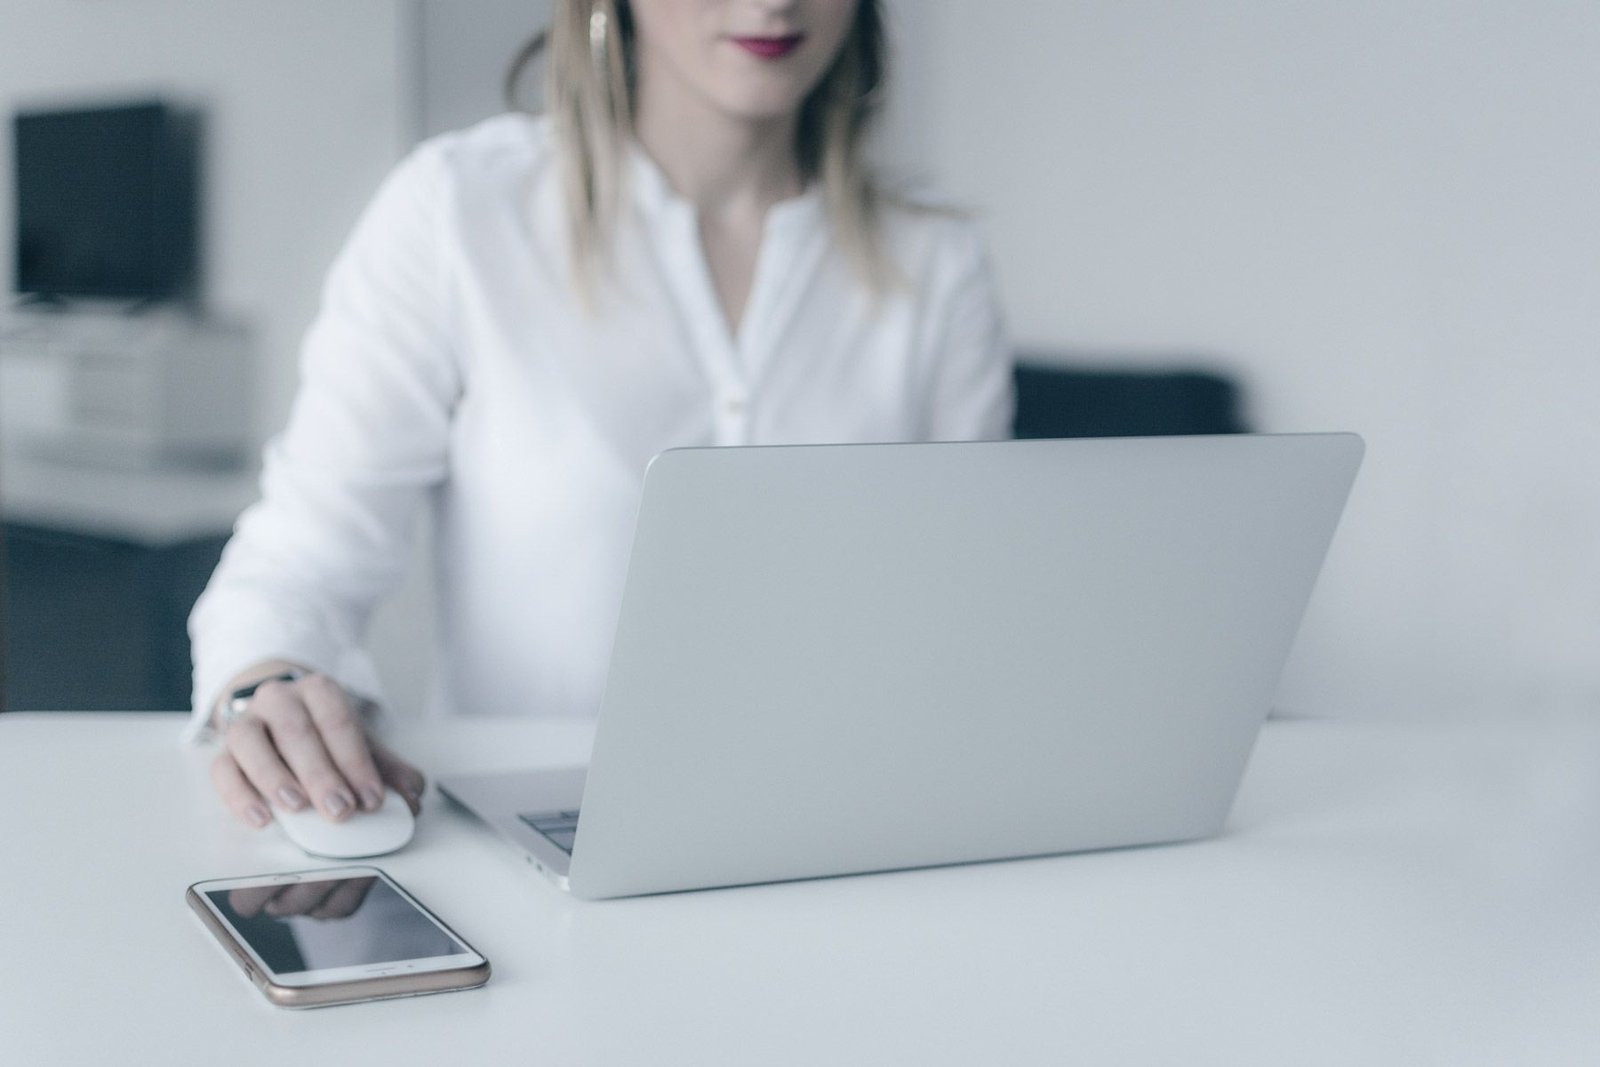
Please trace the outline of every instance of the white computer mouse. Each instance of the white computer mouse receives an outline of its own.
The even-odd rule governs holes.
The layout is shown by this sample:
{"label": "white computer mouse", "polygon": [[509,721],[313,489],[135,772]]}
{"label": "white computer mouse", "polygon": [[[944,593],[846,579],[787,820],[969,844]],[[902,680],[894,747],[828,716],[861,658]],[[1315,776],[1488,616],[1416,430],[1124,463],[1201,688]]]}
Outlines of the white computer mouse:
{"label": "white computer mouse", "polygon": [[351,859],[377,856],[397,851],[410,841],[414,832],[414,819],[404,799],[394,789],[387,789],[383,805],[375,812],[358,812],[341,823],[330,822],[311,805],[300,811],[275,810],[275,817],[285,836],[304,851],[312,856],[335,859]]}

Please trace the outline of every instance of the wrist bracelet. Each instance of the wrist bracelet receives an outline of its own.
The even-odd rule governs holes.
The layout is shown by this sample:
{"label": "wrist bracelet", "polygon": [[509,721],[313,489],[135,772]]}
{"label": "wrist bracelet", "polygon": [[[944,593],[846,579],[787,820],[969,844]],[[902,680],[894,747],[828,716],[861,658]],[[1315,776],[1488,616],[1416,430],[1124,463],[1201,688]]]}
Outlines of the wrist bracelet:
{"label": "wrist bracelet", "polygon": [[232,691],[219,708],[219,722],[221,727],[225,728],[248,709],[251,700],[260,687],[271,682],[292,682],[304,676],[305,672],[298,669],[291,669],[264,677],[244,687]]}

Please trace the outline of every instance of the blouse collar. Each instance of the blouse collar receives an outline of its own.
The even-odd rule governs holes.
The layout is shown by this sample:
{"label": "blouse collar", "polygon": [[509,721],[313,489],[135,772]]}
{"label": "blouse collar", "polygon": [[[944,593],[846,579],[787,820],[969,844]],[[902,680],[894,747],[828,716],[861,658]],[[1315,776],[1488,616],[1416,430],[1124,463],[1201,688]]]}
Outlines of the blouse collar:
{"label": "blouse collar", "polygon": [[[658,217],[669,214],[685,214],[692,218],[696,211],[693,204],[674,190],[658,164],[635,140],[629,144],[630,179],[633,199],[647,217]],[[813,180],[797,195],[775,203],[768,210],[766,224],[768,229],[790,225],[790,220],[807,221],[820,217],[822,200],[820,182]]]}

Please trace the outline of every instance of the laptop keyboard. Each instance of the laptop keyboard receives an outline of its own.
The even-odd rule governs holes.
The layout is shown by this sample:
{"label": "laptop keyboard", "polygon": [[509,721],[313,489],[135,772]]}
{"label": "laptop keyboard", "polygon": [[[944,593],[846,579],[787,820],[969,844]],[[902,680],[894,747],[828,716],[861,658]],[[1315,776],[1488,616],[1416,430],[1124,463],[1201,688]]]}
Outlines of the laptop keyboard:
{"label": "laptop keyboard", "polygon": [[566,811],[519,814],[518,818],[567,854],[571,854],[577,826],[579,814],[577,810]]}

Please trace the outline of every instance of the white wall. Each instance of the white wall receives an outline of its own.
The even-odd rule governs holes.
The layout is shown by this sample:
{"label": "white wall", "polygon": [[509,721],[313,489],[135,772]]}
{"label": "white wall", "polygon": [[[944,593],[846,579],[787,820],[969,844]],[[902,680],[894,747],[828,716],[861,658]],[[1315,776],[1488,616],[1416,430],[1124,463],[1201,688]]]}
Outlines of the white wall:
{"label": "white wall", "polygon": [[[463,127],[504,110],[502,86],[509,64],[524,44],[548,22],[550,0],[473,0],[466,6],[459,0],[419,0],[416,10],[417,39],[412,90],[417,135],[421,137]],[[529,99],[538,99],[538,78],[530,78],[525,86]]]}
{"label": "white wall", "polygon": [[949,190],[987,215],[1015,333],[1026,344],[1100,352],[1202,352],[1245,374],[1262,430],[1354,429],[1367,436],[1369,457],[1281,695],[1289,710],[1319,713],[1469,712],[1499,707],[1600,712],[1600,170],[1600,5],[1472,0],[1360,0],[1061,3],[1056,0],[936,0],[925,7],[938,77],[925,88],[934,172]]}
{"label": "white wall", "polygon": [[[271,3],[219,3],[214,0],[0,0],[0,109],[166,94],[202,106],[206,122],[205,287],[211,309],[247,319],[256,332],[260,408],[253,435],[259,440],[281,425],[293,387],[295,349],[316,305],[321,276],[375,184],[397,157],[409,133],[397,104],[401,85],[401,5],[394,0],[275,0]],[[11,145],[7,136],[0,166],[0,198],[11,203]],[[0,248],[12,248],[12,212],[0,212]],[[7,254],[4,278],[9,289],[14,265]]]}

